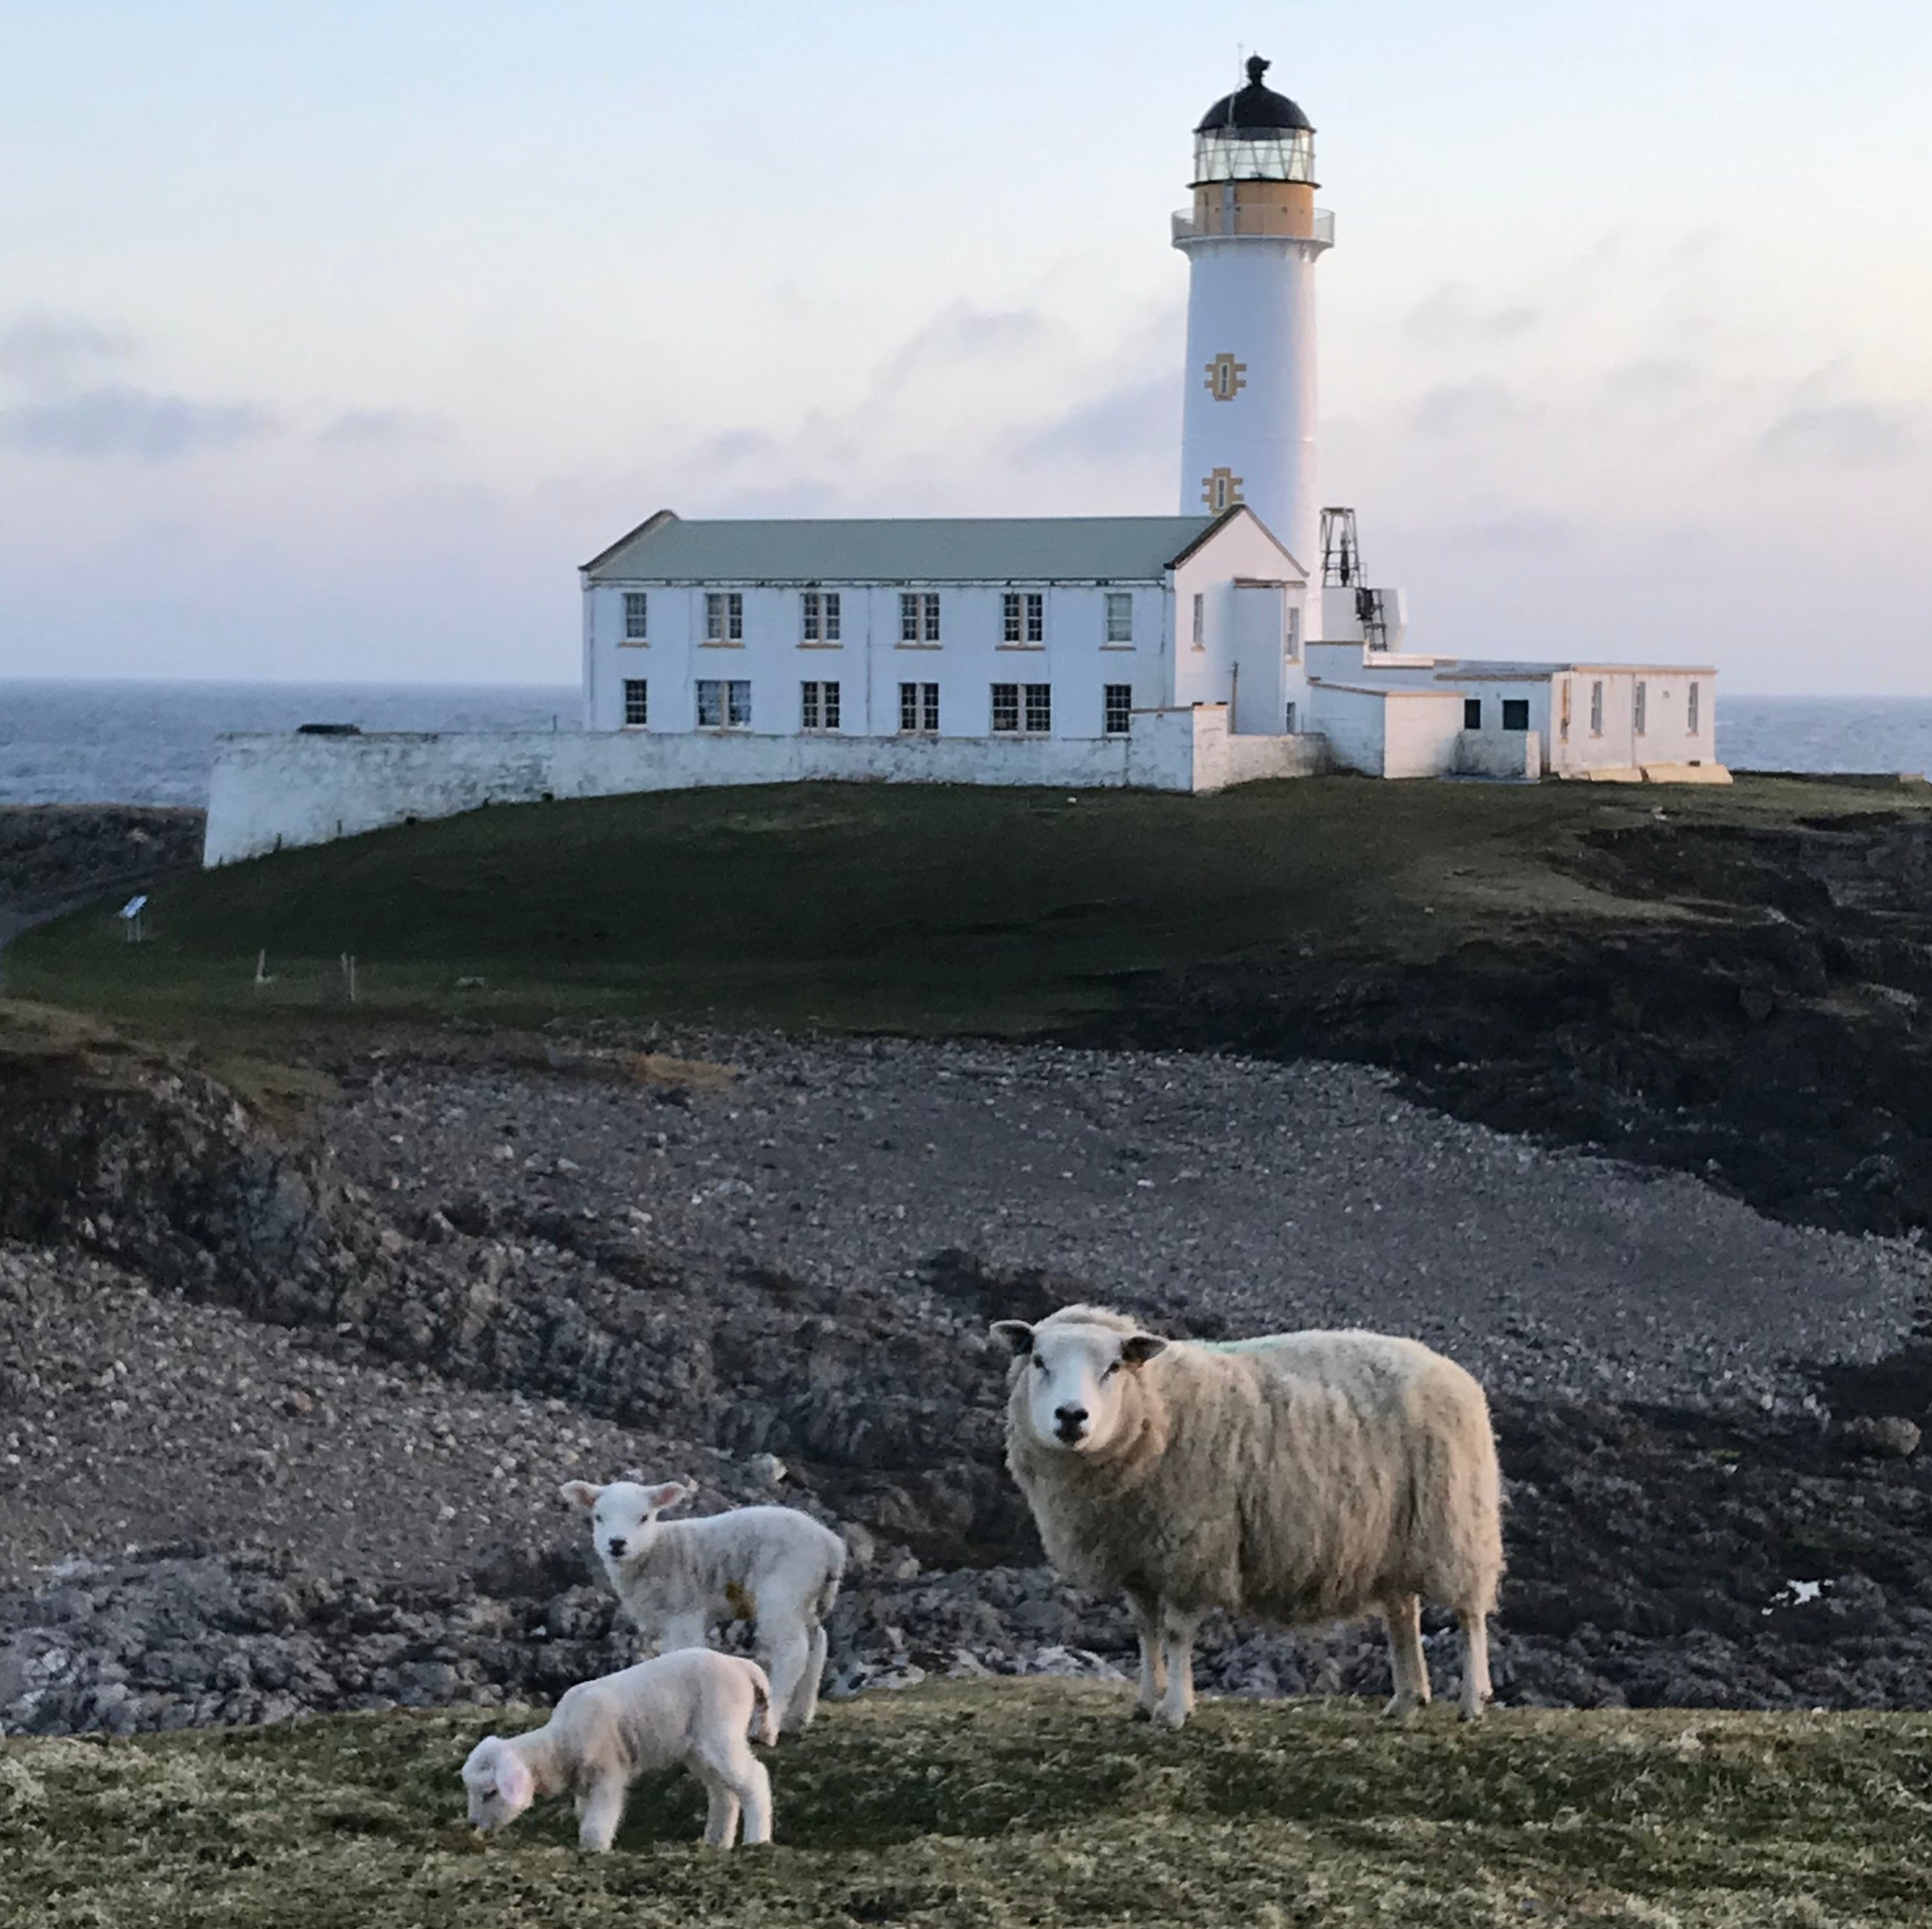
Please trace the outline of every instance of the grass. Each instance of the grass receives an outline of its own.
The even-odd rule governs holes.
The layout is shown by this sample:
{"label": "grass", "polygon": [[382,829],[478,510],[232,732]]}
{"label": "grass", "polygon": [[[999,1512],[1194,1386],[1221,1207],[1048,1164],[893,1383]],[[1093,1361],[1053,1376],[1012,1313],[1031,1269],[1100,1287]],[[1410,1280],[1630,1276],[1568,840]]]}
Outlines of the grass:
{"label": "grass", "polygon": [[778,1843],[725,1858],[701,1849],[697,1786],[682,1776],[641,1783],[613,1854],[580,1858],[566,1806],[543,1808],[486,1846],[462,1828],[458,1764],[492,1719],[480,1709],[338,1718],[251,1731],[5,1743],[0,1749],[0,1924],[375,1929],[744,1924],[1070,1925],[1479,1925],[1530,1921],[1805,1929],[1932,1920],[1932,1717],[1502,1710],[1471,1731],[1440,1708],[1407,1730],[1380,1724],[1363,1703],[1210,1702],[1179,1738],[1126,1722],[1125,1691],[1061,1683],[934,1686],[827,1709],[813,1734],[773,1757]]}
{"label": "grass", "polygon": [[[154,894],[152,943],[129,946],[98,908],[30,932],[8,952],[10,990],[130,1021],[147,1031],[272,1036],[295,1025],[465,1015],[506,1025],[586,1014],[913,1034],[1038,1034],[1116,1009],[1132,974],[1320,952],[1425,961],[1458,942],[1555,920],[1695,916],[1695,905],[1618,898],[1591,889],[1570,860],[1587,833],[1669,813],[1679,823],[1767,826],[1872,809],[1924,809],[1915,791],[1770,777],[1720,790],[1374,783],[1342,778],[1247,786],[1217,796],[827,785],[694,792],[489,810],[265,859],[168,883]],[[359,1003],[350,1012],[341,958],[356,958]]]}

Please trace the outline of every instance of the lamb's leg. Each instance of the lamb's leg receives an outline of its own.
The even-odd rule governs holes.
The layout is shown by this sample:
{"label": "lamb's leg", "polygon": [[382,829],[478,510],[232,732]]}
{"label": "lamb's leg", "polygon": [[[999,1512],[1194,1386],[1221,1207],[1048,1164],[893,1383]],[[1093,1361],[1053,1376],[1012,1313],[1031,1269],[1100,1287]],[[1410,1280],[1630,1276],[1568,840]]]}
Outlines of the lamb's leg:
{"label": "lamb's leg", "polygon": [[707,1846],[726,1849],[732,1846],[740,1821],[740,1800],[720,1772],[706,1766],[698,1771],[707,1791],[707,1815],[703,1839]]}
{"label": "lamb's leg", "polygon": [[1183,1613],[1164,1603],[1161,1613],[1161,1634],[1167,1676],[1164,1693],[1152,1718],[1157,1726],[1171,1731],[1179,1730],[1193,1710],[1195,1700],[1192,1676],[1192,1649],[1201,1616]]}
{"label": "lamb's leg", "polygon": [[1394,1693],[1384,1712],[1388,1718],[1406,1720],[1431,1701],[1431,1690],[1420,1631],[1420,1599],[1416,1594],[1410,1593],[1390,1595],[1382,1605],[1390,1655]]}
{"label": "lamb's leg", "polygon": [[734,1791],[743,1809],[743,1845],[747,1847],[769,1843],[772,1831],[772,1800],[769,1776],[765,1767],[746,1750],[737,1768]]}
{"label": "lamb's leg", "polygon": [[828,1640],[822,1623],[815,1621],[809,1624],[807,1659],[789,1706],[780,1712],[780,1727],[799,1733],[809,1728],[815,1716],[827,1655]]}
{"label": "lamb's leg", "polygon": [[624,1810],[627,1788],[622,1777],[613,1774],[600,1775],[577,1799],[577,1809],[580,1820],[580,1848],[586,1852],[601,1853],[610,1850]]}
{"label": "lamb's leg", "polygon": [[[759,1624],[759,1638],[762,1660],[771,1682],[773,1705],[780,1712],[780,1734],[798,1731],[810,1718],[808,1712],[801,1719],[798,1703],[812,1648],[804,1628],[792,1619],[783,1621]],[[815,1706],[816,1680],[810,1685]]]}
{"label": "lamb's leg", "polygon": [[709,1625],[707,1616],[701,1610],[665,1617],[656,1626],[653,1653],[660,1655],[680,1649],[705,1647]]}
{"label": "lamb's leg", "polygon": [[1166,1685],[1166,1669],[1160,1646],[1160,1619],[1158,1601],[1146,1596],[1131,1592],[1128,1596],[1134,1619],[1140,1650],[1140,1672],[1134,1719],[1151,1719]]}
{"label": "lamb's leg", "polygon": [[1462,1719],[1472,1721],[1479,1718],[1484,1706],[1493,1697],[1489,1670],[1486,1616],[1481,1613],[1464,1610],[1458,1614],[1463,1637],[1463,1679],[1458,1708]]}

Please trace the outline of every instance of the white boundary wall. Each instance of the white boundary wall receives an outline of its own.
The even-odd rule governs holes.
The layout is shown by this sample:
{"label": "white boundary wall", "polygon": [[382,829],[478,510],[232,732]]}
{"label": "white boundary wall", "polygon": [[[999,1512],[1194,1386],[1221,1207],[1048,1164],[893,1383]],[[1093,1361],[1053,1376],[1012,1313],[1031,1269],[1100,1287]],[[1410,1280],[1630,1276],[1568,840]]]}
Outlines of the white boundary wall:
{"label": "white boundary wall", "polygon": [[1326,767],[1325,745],[1319,736],[1230,737],[1225,706],[1137,712],[1128,735],[1085,738],[872,737],[698,733],[257,734],[226,736],[217,742],[202,860],[208,868],[419,819],[451,816],[482,806],[712,786],[817,780],[1122,788],[1206,792],[1240,782],[1311,774]]}

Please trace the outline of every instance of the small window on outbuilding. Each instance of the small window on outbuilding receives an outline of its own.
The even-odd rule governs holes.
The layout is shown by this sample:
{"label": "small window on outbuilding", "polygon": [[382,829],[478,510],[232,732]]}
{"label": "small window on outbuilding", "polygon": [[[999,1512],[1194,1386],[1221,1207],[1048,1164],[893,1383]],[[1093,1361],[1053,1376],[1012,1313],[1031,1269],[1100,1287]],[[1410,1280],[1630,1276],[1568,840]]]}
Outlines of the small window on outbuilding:
{"label": "small window on outbuilding", "polygon": [[1530,726],[1530,702],[1525,698],[1502,700],[1502,727],[1505,731],[1527,732]]}
{"label": "small window on outbuilding", "polygon": [[1482,727],[1482,704],[1480,698],[1471,698],[1464,699],[1464,728],[1479,731]]}

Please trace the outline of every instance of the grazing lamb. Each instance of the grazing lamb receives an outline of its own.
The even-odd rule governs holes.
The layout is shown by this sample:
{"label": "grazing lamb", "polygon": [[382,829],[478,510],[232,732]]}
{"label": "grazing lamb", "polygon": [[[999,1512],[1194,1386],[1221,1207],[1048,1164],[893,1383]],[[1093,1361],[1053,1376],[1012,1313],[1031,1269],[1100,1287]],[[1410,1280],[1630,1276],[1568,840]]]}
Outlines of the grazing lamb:
{"label": "grazing lamb", "polygon": [[1216,1606],[1297,1625],[1379,1612],[1387,1626],[1395,1688],[1388,1713],[1405,1717],[1431,1698],[1419,1619],[1425,1597],[1453,1607],[1463,1634],[1462,1716],[1475,1719],[1490,1697],[1486,1628],[1502,1570],[1499,1469],[1485,1395],[1468,1373],[1416,1341],[1360,1331],[1307,1331],[1219,1346],[1161,1340],[1110,1310],[1077,1304],[1034,1325],[1005,1320],[992,1329],[1013,1350],[1007,1425],[1008,1465],[1029,1503],[1049,1556],[1066,1579],[1084,1586],[1125,1589],[1135,1616],[1142,1655],[1137,1714],[1178,1730],[1192,1708],[1192,1652],[1198,1622]]}
{"label": "grazing lamb", "polygon": [[623,1481],[601,1486],[571,1480],[559,1489],[564,1498],[591,1516],[593,1544],[618,1597],[648,1644],[661,1651],[702,1646],[712,1623],[734,1618],[753,1622],[757,1649],[771,1679],[781,1732],[802,1731],[813,1719],[827,1652],[824,1628],[842,1578],[846,1550],[840,1537],[798,1510],[772,1506],[746,1507],[715,1516],[665,1523],[659,1514],[690,1498],[695,1488],[677,1481],[647,1487]]}
{"label": "grazing lamb", "polygon": [[703,1782],[710,1798],[704,1841],[713,1846],[731,1848],[742,1815],[743,1843],[749,1846],[770,1841],[772,1801],[768,1775],[749,1748],[747,1733],[769,1745],[777,1740],[769,1681],[755,1663],[699,1649],[678,1651],[568,1689],[544,1727],[510,1738],[492,1736],[477,1743],[462,1767],[470,1824],[486,1831],[507,1826],[540,1797],[572,1792],[580,1819],[580,1846],[589,1853],[608,1851],[621,1820],[630,1784],[640,1775],[679,1764]]}

